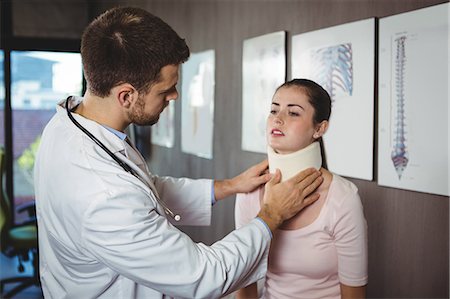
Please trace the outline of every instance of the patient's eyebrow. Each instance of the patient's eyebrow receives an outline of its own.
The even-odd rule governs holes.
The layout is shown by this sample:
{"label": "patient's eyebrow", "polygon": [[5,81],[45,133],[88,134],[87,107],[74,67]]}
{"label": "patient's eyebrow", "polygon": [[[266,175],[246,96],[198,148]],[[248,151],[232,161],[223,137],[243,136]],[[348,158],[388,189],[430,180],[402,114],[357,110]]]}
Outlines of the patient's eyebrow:
{"label": "patient's eyebrow", "polygon": [[294,106],[301,108],[303,110],[305,110],[303,106],[296,104],[289,104],[286,106],[291,107],[296,107]]}
{"label": "patient's eyebrow", "polygon": [[[298,104],[288,104],[287,107],[298,107],[303,110],[304,110],[306,109],[302,106]],[[280,105],[280,104],[276,102],[272,102],[271,105],[274,105],[279,107]]]}

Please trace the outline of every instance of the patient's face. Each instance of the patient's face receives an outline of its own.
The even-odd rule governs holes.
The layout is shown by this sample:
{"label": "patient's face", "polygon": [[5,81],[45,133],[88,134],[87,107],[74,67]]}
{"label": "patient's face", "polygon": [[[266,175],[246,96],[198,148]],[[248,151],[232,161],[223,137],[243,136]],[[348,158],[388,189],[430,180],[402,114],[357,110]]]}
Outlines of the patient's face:
{"label": "patient's face", "polygon": [[272,101],[271,110],[267,120],[266,132],[268,144],[279,154],[286,154],[294,152],[304,148],[311,144],[314,140],[313,135],[315,131],[315,127],[313,123],[314,110],[313,106],[309,103],[308,97],[302,88],[293,86],[289,87],[284,87],[278,90],[275,94]]}

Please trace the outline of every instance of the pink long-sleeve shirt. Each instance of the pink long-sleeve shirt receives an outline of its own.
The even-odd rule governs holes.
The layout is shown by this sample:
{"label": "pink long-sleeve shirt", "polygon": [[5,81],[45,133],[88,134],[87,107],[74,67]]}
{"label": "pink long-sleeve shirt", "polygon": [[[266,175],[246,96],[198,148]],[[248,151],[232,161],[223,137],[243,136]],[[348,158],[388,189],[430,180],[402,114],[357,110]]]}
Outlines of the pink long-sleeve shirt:
{"label": "pink long-sleeve shirt", "polygon": [[[348,180],[334,174],[328,192],[326,200],[317,218],[310,224],[302,228],[293,230],[277,230],[272,241],[269,257],[269,265],[264,288],[264,298],[340,298],[340,283],[350,286],[363,286],[368,282],[367,267],[367,227],[360,198],[356,186]],[[252,220],[260,210],[260,189],[251,193],[239,194],[236,198],[235,221],[238,228]]]}

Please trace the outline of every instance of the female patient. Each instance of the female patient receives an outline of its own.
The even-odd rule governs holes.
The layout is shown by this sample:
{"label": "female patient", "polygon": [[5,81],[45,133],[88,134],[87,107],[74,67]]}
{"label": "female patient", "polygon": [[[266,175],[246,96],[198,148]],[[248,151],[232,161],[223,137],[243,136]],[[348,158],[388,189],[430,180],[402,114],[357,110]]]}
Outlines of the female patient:
{"label": "female patient", "polygon": [[[325,180],[318,189],[320,199],[281,226],[275,234],[270,248],[268,269],[263,294],[258,294],[256,283],[238,291],[237,298],[365,298],[365,286],[367,282],[367,248],[366,223],[356,185],[322,167],[320,139],[327,129],[331,110],[331,101],[327,92],[315,82],[304,79],[295,79],[282,85],[275,91],[267,123],[268,159],[271,173],[280,168],[283,181],[302,170],[311,167],[320,168]],[[237,195],[236,202],[236,226],[240,227],[255,217],[259,211],[264,192],[264,187],[251,193]]]}

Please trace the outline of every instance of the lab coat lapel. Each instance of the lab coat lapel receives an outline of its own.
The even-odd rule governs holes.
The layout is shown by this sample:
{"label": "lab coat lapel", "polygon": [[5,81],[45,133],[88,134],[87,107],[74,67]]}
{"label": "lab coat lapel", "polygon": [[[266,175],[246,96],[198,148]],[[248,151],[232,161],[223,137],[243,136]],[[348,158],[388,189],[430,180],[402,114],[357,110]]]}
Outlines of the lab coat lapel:
{"label": "lab coat lapel", "polygon": [[[132,168],[137,172],[138,176],[144,180],[151,189],[155,196],[159,199],[159,195],[155,186],[149,174],[148,168],[143,157],[130,141],[128,142],[124,140],[123,143],[126,157],[138,168],[134,167]],[[134,165],[129,165],[132,166]]]}
{"label": "lab coat lapel", "polygon": [[142,156],[127,137],[124,143],[125,153],[129,160],[130,160],[140,168],[144,173],[148,173],[148,170],[144,159]]}
{"label": "lab coat lapel", "polygon": [[[99,140],[120,159],[129,165],[137,174],[140,180],[150,188],[155,197],[159,200],[159,195],[151,177],[144,159],[139,152],[131,142],[129,143],[124,140],[122,140],[99,124],[83,117],[73,112],[72,116],[84,127]],[[68,117],[64,107],[65,99],[57,105],[57,112],[62,122],[67,122],[68,126],[73,126],[73,125]],[[79,103],[83,98],[72,97],[69,103],[71,107]]]}

